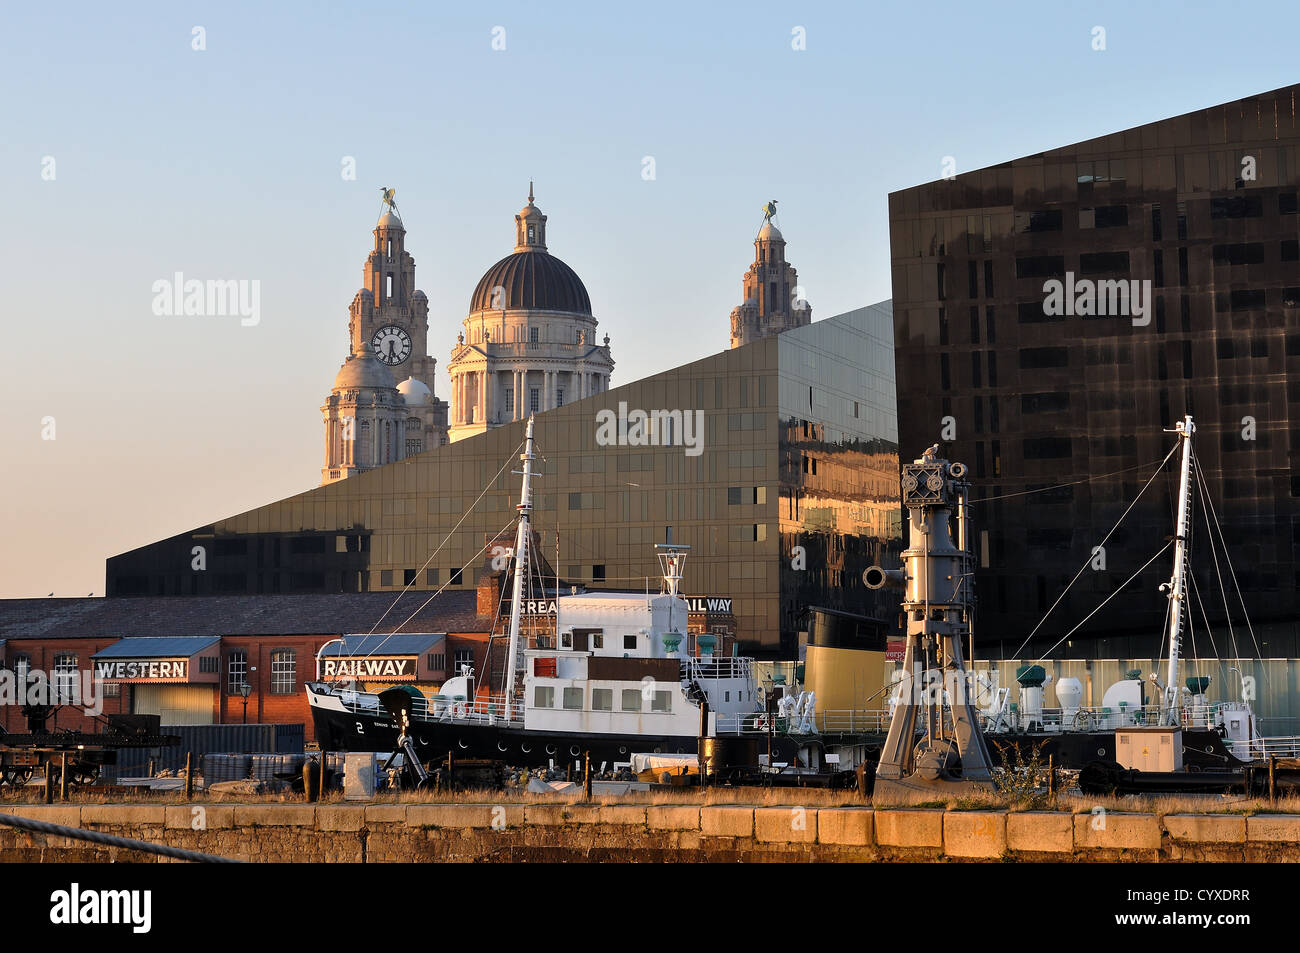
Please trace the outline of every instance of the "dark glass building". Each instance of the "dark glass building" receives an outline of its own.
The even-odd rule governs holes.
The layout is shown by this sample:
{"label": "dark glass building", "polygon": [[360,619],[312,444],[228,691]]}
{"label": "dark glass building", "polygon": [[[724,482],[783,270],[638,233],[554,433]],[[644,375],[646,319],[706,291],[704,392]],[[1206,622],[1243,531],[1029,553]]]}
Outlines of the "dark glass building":
{"label": "dark glass building", "polygon": [[[652,545],[667,539],[691,545],[684,594],[729,607],[742,651],[768,658],[794,659],[810,605],[864,614],[881,633],[894,621],[896,597],[864,589],[860,573],[870,564],[897,558],[900,534],[891,316],[887,301],[792,330],[537,414],[536,436],[542,459],[533,523],[548,561],[561,572],[561,586],[638,590],[660,578]],[[515,470],[526,422],[520,420],[113,557],[106,564],[109,597],[390,591],[474,588],[485,560],[484,541],[499,538],[513,526],[520,485]],[[677,413],[671,424],[637,427],[636,414]],[[602,413],[619,420],[613,443],[601,437]]]}
{"label": "dark glass building", "polygon": [[[890,194],[890,212],[900,445],[906,458],[942,438],[947,457],[968,463],[976,486],[979,636],[989,652],[1014,652],[1056,600],[1175,442],[1167,430],[1189,413],[1198,425],[1195,446],[1259,643],[1253,647],[1236,602],[1230,603],[1238,649],[1227,646],[1226,616],[1206,539],[1199,537],[1194,623],[1215,625],[1218,655],[1296,657],[1300,552],[1300,257],[1297,198],[1300,188],[1300,86],[1292,86]],[[1167,604],[1157,587],[1170,577],[1170,557],[1162,557],[1126,586],[1122,585],[1172,533],[1176,483],[1161,475],[1105,546],[1104,568],[1089,566],[1043,627],[1029,653],[1044,650],[1117,588],[1123,591],[1057,650],[1068,657],[1134,657],[1158,651]]]}

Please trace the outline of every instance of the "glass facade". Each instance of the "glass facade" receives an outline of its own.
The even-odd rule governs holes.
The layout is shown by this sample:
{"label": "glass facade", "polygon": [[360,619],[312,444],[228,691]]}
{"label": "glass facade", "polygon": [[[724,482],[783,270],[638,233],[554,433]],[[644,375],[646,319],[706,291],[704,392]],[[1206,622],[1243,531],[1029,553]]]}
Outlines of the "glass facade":
{"label": "glass facade", "polygon": [[[897,463],[888,305],[878,305],[793,330],[541,413],[536,418],[536,440],[543,459],[535,489],[534,527],[562,585],[634,590],[659,584],[653,545],[668,538],[691,546],[683,594],[730,600],[741,653],[794,657],[803,604],[831,606],[890,619],[877,594],[861,587],[860,571],[898,541]],[[517,468],[526,422],[521,420],[111,558],[106,569],[109,596],[365,591],[437,589],[439,578],[456,587],[473,587],[491,556],[487,543],[513,527],[519,490]],[[794,570],[795,546],[803,546],[805,560]]]}
{"label": "glass facade", "polygon": [[[1234,595],[1225,613],[1206,537],[1194,540],[1194,571],[1201,600],[1192,607],[1202,655],[1296,656],[1300,585],[1300,292],[1297,197],[1300,191],[1298,85],[890,194],[890,223],[901,447],[909,458],[941,438],[946,457],[968,463],[974,483],[980,619],[977,640],[1010,653],[1032,631],[1174,444],[1169,429],[1187,413],[1196,418],[1196,449],[1260,645],[1253,645]],[[1167,603],[1157,587],[1169,577],[1170,559],[1158,560],[1123,584],[1172,533],[1175,484],[1165,475],[1144,496],[1044,625],[1029,653],[1045,649],[1109,595],[1119,594],[1057,651],[1072,657],[1133,657],[1157,654]]]}

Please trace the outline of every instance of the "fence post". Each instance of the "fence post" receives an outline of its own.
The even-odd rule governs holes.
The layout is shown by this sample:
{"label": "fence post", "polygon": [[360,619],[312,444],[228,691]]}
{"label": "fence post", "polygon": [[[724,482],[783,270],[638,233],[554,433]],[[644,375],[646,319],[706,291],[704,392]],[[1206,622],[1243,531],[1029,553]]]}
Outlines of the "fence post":
{"label": "fence post", "polygon": [[52,759],[47,757],[45,764],[44,804],[53,804],[54,781],[53,772],[53,764]]}
{"label": "fence post", "polygon": [[584,772],[583,776],[584,796],[585,800],[591,800],[593,787],[590,760],[590,752],[589,750],[584,753]]}
{"label": "fence post", "polygon": [[1276,804],[1276,755],[1269,755],[1269,798],[1271,806]]}
{"label": "fence post", "polygon": [[60,801],[67,801],[68,797],[68,775],[67,752],[62,752],[61,757],[60,797]]}
{"label": "fence post", "polygon": [[1054,759],[1054,754],[1049,754],[1048,759],[1048,791],[1049,797],[1054,797],[1056,793],[1056,771]]}
{"label": "fence post", "polygon": [[187,801],[192,799],[193,791],[192,752],[187,752],[186,756],[184,782],[184,796]]}

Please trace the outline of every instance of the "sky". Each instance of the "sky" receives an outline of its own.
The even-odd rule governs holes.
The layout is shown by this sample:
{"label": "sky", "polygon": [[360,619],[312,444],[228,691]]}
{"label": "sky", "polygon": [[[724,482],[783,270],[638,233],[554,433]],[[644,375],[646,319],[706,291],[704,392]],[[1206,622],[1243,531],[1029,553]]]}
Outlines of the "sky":
{"label": "sky", "polygon": [[[815,3],[659,4],[295,4],[11,4],[0,18],[0,290],[9,356],[0,375],[0,597],[103,594],[105,558],[318,485],[323,451],[320,407],[348,350],[347,308],[360,283],[383,186],[394,187],[430,312],[430,351],[439,361],[438,396],[449,396],[445,364],[479,276],[513,247],[514,215],[525,202],[530,178],[548,221],[548,247],[582,276],[615,359],[614,386],[723,350],[766,200],[779,200],[779,222],[815,320],[890,297],[887,193],[940,178],[946,156],[963,172],[1293,83],[1298,13],[1290,3]],[[155,283],[175,276],[258,282],[257,318],[157,314]]]}

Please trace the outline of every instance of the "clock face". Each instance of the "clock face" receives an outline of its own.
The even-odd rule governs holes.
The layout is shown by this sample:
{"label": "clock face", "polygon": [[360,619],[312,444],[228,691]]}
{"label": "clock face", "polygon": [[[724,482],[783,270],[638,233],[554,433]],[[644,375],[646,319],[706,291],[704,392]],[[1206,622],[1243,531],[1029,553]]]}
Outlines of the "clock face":
{"label": "clock face", "polygon": [[412,346],[409,334],[402,328],[390,325],[377,330],[372,338],[372,346],[378,358],[385,363],[391,366],[400,365],[408,359],[411,353]]}

